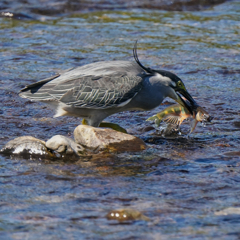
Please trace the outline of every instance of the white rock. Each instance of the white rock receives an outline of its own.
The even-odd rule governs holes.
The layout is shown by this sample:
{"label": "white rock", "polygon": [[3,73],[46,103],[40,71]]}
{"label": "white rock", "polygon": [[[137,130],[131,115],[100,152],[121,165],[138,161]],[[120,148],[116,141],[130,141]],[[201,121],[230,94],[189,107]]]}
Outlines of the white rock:
{"label": "white rock", "polygon": [[76,153],[77,155],[81,155],[84,151],[85,150],[82,146],[78,144],[72,139],[62,135],[56,135],[54,136],[46,142],[46,147],[59,153],[63,153],[70,154]]}

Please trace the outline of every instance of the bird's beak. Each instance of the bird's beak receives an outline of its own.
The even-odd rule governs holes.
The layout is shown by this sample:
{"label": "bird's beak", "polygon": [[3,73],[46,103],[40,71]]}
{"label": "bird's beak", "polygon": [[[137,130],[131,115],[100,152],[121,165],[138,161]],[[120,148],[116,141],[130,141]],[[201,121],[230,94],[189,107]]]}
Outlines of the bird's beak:
{"label": "bird's beak", "polygon": [[182,90],[178,92],[180,92],[180,94],[181,94],[190,102],[191,106],[195,107],[198,106],[198,105],[194,99],[192,97],[187,91],[188,90]]}
{"label": "bird's beak", "polygon": [[[193,110],[197,107],[195,106],[198,106],[196,102],[189,93],[185,90],[183,90],[179,91],[180,94],[178,94],[177,92],[178,97],[177,102],[188,109],[191,114],[193,114]],[[187,102],[179,95],[181,94],[183,96],[189,101]]]}

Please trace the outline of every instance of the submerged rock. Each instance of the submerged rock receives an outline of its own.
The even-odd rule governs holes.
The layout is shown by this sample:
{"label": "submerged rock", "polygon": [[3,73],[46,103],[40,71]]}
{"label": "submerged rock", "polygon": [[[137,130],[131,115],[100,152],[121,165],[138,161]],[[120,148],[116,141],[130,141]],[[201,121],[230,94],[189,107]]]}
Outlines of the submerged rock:
{"label": "submerged rock", "polygon": [[134,136],[124,133],[120,132],[110,129],[105,129],[97,128],[85,125],[79,125],[74,131],[74,136],[75,142],[83,146],[91,149],[100,150],[104,150],[121,152],[130,151],[130,152],[135,151],[141,151],[145,149],[146,149],[146,145],[143,140]]}
{"label": "submerged rock", "polygon": [[78,155],[82,155],[85,149],[85,148],[78,144],[72,139],[61,135],[56,135],[54,136],[46,142],[46,147],[57,152],[61,154],[71,154],[75,153]]}
{"label": "submerged rock", "polygon": [[55,157],[55,155],[50,151],[47,148],[44,141],[41,140],[33,137],[31,136],[23,136],[14,139],[8,142],[0,151],[1,153],[10,154],[22,154],[39,155],[43,155],[51,157]]}
{"label": "submerged rock", "polygon": [[107,219],[110,220],[117,220],[121,222],[127,221],[131,221],[140,220],[149,221],[150,219],[146,216],[144,215],[140,212],[136,210],[130,209],[120,209],[116,210],[113,210],[109,212],[106,216]]}
{"label": "submerged rock", "polygon": [[220,211],[216,211],[215,214],[216,215],[220,216],[233,215],[235,214],[240,215],[240,208],[238,207],[230,207],[226,208]]}

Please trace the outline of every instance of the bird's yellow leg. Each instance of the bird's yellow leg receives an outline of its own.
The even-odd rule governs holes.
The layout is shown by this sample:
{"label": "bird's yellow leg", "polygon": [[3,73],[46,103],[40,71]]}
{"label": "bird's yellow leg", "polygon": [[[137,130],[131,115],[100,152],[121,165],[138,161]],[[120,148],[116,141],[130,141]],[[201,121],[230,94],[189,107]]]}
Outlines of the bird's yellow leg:
{"label": "bird's yellow leg", "polygon": [[[101,123],[100,123],[99,127],[103,127],[110,128],[117,131],[125,133],[127,133],[127,131],[123,128],[118,125],[118,124],[107,122],[103,122]],[[86,119],[82,119],[82,124],[84,125],[88,125],[88,123]]]}
{"label": "bird's yellow leg", "polygon": [[117,131],[124,133],[127,133],[127,131],[123,128],[118,125],[118,124],[107,122],[103,122],[101,123],[100,123],[99,127],[105,127],[110,128]]}
{"label": "bird's yellow leg", "polygon": [[86,119],[82,119],[82,124],[84,125],[88,125],[88,123]]}

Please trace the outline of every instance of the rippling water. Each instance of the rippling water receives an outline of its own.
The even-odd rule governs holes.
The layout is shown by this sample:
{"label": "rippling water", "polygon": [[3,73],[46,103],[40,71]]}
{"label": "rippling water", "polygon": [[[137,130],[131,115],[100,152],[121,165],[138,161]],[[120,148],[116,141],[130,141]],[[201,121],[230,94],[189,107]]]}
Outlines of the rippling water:
{"label": "rippling water", "polygon": [[[240,235],[239,197],[240,191],[240,162],[240,122],[239,99],[240,87],[239,83],[240,63],[240,5],[239,1],[231,1],[203,11],[193,12],[172,12],[142,9],[77,13],[66,16],[39,17],[40,20],[20,20],[0,18],[1,65],[0,90],[1,101],[0,118],[0,147],[10,140],[18,136],[29,135],[45,140],[56,134],[72,136],[73,129],[81,122],[78,118],[52,118],[53,112],[44,104],[31,102],[20,98],[17,93],[24,86],[68,68],[102,60],[131,60],[134,42],[138,39],[138,52],[141,62],[148,66],[169,70],[181,77],[192,96],[214,116],[213,122],[205,127],[199,125],[190,138],[165,139],[157,135],[156,131],[145,131],[150,124],[144,120],[166,107],[162,106],[150,112],[139,112],[123,113],[112,116],[109,120],[118,123],[127,128],[129,132],[141,137],[148,143],[149,149],[142,153],[113,155],[97,155],[77,161],[67,160],[51,161],[46,159],[28,160],[0,156],[0,235],[5,239],[136,239],[238,239]],[[105,216],[111,209],[132,208],[140,211],[150,218],[149,222],[139,221],[122,224],[107,220]],[[235,209],[234,214],[226,213],[230,207]]]}

